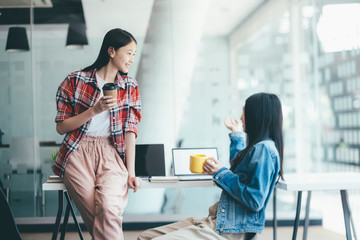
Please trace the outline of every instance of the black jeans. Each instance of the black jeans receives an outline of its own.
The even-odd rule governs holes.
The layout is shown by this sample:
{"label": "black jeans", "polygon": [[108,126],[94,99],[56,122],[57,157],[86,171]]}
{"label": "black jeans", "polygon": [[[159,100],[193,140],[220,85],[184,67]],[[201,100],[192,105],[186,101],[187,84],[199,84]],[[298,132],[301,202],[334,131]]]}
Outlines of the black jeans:
{"label": "black jeans", "polygon": [[0,237],[2,240],[4,236],[5,238],[3,239],[19,240],[23,239],[21,237],[13,216],[11,209],[3,192],[1,186],[0,189]]}

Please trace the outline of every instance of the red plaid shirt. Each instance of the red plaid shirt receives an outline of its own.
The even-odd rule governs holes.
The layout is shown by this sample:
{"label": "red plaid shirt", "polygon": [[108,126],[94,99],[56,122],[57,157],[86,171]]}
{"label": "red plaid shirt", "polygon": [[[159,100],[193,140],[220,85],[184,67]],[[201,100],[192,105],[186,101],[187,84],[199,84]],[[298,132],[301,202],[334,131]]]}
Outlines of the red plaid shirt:
{"label": "red plaid shirt", "polygon": [[[121,76],[118,72],[115,82],[118,86],[118,105],[110,110],[110,125],[112,142],[118,153],[125,163],[125,133],[129,131],[134,132],[137,136],[137,129],[136,125],[140,122],[141,116],[141,106],[138,85],[136,81],[130,77],[126,76]],[[66,119],[79,114],[92,107],[98,102],[101,90],[98,88],[96,78],[96,70],[86,72],[79,71],[69,74],[65,80],[59,86],[56,97],[57,107],[57,114],[55,122],[60,122]],[[78,128],[70,132],[66,133],[58,154],[56,161],[53,167],[53,172],[59,176],[63,176],[67,161],[72,153],[77,149],[82,138],[87,133],[91,120],[90,120]]]}

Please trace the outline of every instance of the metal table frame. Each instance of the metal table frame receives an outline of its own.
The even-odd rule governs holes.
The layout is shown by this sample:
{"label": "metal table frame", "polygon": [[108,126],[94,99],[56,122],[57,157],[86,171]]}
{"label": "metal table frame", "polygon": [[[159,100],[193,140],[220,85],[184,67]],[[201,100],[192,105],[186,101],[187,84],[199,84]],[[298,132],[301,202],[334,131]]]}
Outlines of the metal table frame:
{"label": "metal table frame", "polygon": [[55,224],[53,233],[52,238],[52,240],[56,240],[57,238],[58,232],[60,232],[61,219],[62,215],[63,208],[63,204],[64,194],[67,202],[67,204],[64,217],[62,226],[60,239],[62,240],[65,239],[65,236],[67,228],[69,216],[70,212],[71,212],[74,222],[81,240],[84,240],[81,229],[76,217],[72,204],[72,202],[68,193],[66,190],[58,190],[58,209]]}
{"label": "metal table frame", "polygon": [[303,190],[308,192],[307,197],[304,221],[303,240],[307,240],[307,234],[309,223],[309,219],[311,196],[313,190],[336,190],[340,191],[346,234],[346,239],[351,240],[353,235],[355,240],[358,240],[355,229],[355,225],[353,220],[349,203],[347,189],[360,189],[360,174],[351,172],[349,173],[343,172],[341,173],[319,173],[296,175],[288,175],[290,181],[287,181],[287,177],[285,177],[285,181],[280,181],[274,189],[273,194],[273,239],[277,240],[277,225],[276,206],[277,190],[278,188],[286,191],[297,191],[297,197],[296,211],[292,239],[296,240],[299,225],[302,197]]}

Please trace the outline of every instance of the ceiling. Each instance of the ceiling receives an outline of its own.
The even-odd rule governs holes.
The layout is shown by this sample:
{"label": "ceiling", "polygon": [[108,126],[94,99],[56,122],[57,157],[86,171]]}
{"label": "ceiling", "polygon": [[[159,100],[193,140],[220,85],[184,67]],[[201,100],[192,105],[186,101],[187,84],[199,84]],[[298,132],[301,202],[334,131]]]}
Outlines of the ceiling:
{"label": "ceiling", "polygon": [[211,0],[210,5],[208,10],[208,14],[204,31],[204,36],[222,36],[230,34],[233,30],[245,20],[252,12],[257,10],[260,6],[267,1],[261,0]]}
{"label": "ceiling", "polygon": [[[88,36],[92,37],[97,36],[103,36],[109,29],[117,27],[124,28],[131,32],[137,37],[145,37],[154,1],[155,0],[81,0],[51,0],[34,0],[34,21],[35,25],[49,25],[54,30],[54,24],[67,24],[74,21],[86,23]],[[208,2],[208,12],[203,32],[204,36],[225,36],[229,34],[240,24],[254,11],[267,1],[265,0],[198,0]],[[25,25],[29,24],[30,12],[27,5],[30,0],[0,0],[0,30],[7,31],[9,25]],[[162,1],[172,1],[170,0],[159,0]],[[21,6],[26,8],[18,8]]]}
{"label": "ceiling", "polygon": [[127,30],[133,34],[136,38],[145,37],[153,5],[154,0],[83,0],[83,4],[88,35],[93,36],[104,36],[107,31],[113,28],[122,28]]}

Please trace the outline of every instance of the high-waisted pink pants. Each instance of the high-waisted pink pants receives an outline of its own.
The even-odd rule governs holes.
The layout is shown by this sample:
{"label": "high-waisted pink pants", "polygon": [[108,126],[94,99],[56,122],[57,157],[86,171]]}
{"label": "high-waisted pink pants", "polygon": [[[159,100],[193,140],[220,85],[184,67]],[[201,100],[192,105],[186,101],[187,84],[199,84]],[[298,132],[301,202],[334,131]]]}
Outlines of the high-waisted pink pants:
{"label": "high-waisted pink pants", "polygon": [[128,199],[128,182],[127,184],[128,173],[124,163],[107,137],[96,137],[84,136],[78,148],[70,157],[67,163],[64,175],[64,183],[72,199],[80,213],[89,232],[94,240],[113,240],[124,239],[122,229],[122,215]]}

